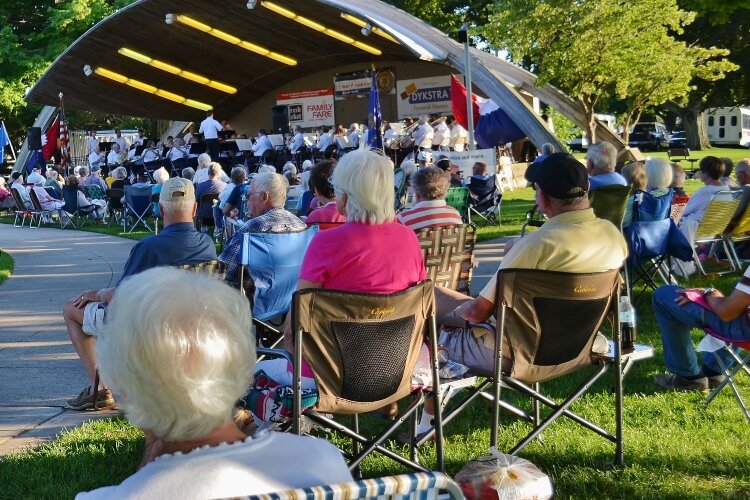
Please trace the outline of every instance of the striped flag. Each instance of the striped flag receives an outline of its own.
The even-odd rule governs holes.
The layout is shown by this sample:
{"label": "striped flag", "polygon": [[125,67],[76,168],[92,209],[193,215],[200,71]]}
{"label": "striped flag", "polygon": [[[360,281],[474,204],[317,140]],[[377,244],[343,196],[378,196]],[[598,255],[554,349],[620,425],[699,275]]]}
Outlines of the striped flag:
{"label": "striped flag", "polygon": [[42,150],[45,160],[49,160],[55,155],[58,148],[59,126],[60,116],[58,115],[53,122],[44,135],[43,146]]}
{"label": "striped flag", "polygon": [[[69,138],[67,124],[65,120],[64,109],[61,108],[59,119],[59,141],[58,141],[61,153],[62,158],[67,159],[69,156],[68,147],[69,149]],[[61,160],[61,163],[64,163],[64,160]]]}

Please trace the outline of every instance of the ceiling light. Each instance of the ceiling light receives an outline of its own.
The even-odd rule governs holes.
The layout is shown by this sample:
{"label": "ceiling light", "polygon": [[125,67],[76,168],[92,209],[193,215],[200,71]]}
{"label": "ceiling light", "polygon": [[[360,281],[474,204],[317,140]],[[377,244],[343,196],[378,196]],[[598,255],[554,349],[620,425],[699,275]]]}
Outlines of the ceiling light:
{"label": "ceiling light", "polygon": [[[400,45],[400,42],[388,33],[377,27],[372,26],[371,24],[357,17],[350,14],[345,13],[341,13],[341,17],[350,22],[354,24],[363,28],[369,25],[371,29],[371,32],[376,34],[387,40]],[[363,34],[367,35],[362,31]]]}
{"label": "ceiling light", "polygon": [[251,10],[255,9],[255,8],[257,4],[257,0],[248,0],[247,5],[247,9]]}
{"label": "ceiling light", "polygon": [[119,54],[148,65],[183,78],[221,91],[229,94],[233,94],[237,93],[237,89],[229,85],[212,80],[204,76],[187,71],[168,63],[156,59],[128,48],[123,47],[117,50]]}
{"label": "ceiling light", "polygon": [[369,23],[366,23],[364,27],[362,27],[361,32],[364,35],[362,36],[366,36],[366,37],[370,35],[372,31],[373,26]]}
{"label": "ceiling light", "polygon": [[190,17],[179,14],[175,15],[167,14],[167,25],[172,23],[168,20],[172,15],[172,21],[176,21],[182,24],[215,37],[233,45],[236,45],[255,53],[291,66],[297,65],[297,61],[290,57],[269,50],[265,48],[247,41],[243,40],[238,37],[217,29]]}
{"label": "ceiling light", "polygon": [[101,67],[93,68],[89,65],[84,65],[84,73],[88,76],[95,74],[102,77],[131,87],[150,94],[181,104],[206,111],[212,109],[212,106],[195,100],[189,99],[179,95],[156,87],[147,83],[140,81]]}
{"label": "ceiling light", "polygon": [[263,0],[259,3],[264,7],[280,15],[312,29],[336,39],[346,44],[355,46],[361,50],[365,51],[374,55],[382,55],[382,51],[376,47],[360,42],[349,36],[336,31],[305,17],[299,15],[292,11],[273,2]]}

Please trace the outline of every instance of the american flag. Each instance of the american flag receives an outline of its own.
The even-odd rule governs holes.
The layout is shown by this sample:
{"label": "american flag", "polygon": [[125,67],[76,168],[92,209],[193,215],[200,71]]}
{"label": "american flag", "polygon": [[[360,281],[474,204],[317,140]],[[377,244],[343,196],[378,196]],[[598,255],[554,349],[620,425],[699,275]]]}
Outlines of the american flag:
{"label": "american flag", "polygon": [[67,125],[65,119],[64,113],[64,109],[61,108],[60,117],[59,140],[61,156],[66,158],[69,157],[68,150],[69,143],[69,139]]}

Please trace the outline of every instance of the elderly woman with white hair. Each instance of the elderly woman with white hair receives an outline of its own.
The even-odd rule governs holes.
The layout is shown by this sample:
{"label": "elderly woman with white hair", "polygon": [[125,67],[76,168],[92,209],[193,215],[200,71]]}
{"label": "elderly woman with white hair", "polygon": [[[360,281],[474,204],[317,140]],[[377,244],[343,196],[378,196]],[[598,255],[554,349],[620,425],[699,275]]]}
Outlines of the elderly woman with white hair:
{"label": "elderly woman with white hair", "polygon": [[[153,177],[155,181],[155,184],[151,186],[151,193],[152,197],[157,194],[160,194],[163,185],[170,177],[168,172],[163,166],[153,172]],[[153,201],[153,212],[156,217],[160,217],[159,206],[158,201]]]}
{"label": "elderly woman with white hair", "polygon": [[107,322],[95,345],[101,378],[120,396],[125,415],[132,424],[144,430],[148,440],[142,468],[119,484],[79,494],[78,499],[101,498],[131,498],[194,499],[240,497],[290,489],[350,481],[351,475],[338,450],[324,440],[274,432],[260,432],[250,439],[232,421],[233,406],[252,378],[255,353],[248,302],[235,290],[210,276],[162,267],[145,271],[126,279],[119,285],[107,312]]}
{"label": "elderly woman with white hair", "polygon": [[208,179],[208,166],[212,163],[211,157],[206,153],[202,153],[204,154],[199,155],[197,161],[197,168],[192,179],[194,184],[200,184]]}
{"label": "elderly woman with white hair", "polygon": [[[316,233],[303,259],[297,290],[320,288],[379,294],[388,294],[404,290],[425,279],[425,267],[418,239],[413,231],[395,221],[393,178],[393,164],[389,159],[369,150],[357,150],[346,154],[337,164],[332,177],[337,209],[347,220],[339,227]],[[284,360],[275,359],[259,362],[255,373],[262,371],[279,386],[252,387],[245,399],[257,418],[264,421],[280,421],[289,409],[274,403],[278,391],[292,384],[291,366]],[[306,402],[314,404],[316,397],[314,377],[304,377],[302,387]],[[284,335],[285,347],[293,353],[291,327],[288,322]]]}
{"label": "elderly woman with white hair", "polygon": [[57,199],[62,199],[62,190],[63,182],[58,172],[53,168],[48,168],[45,175],[47,179],[44,185],[45,188],[49,187],[53,189],[57,195]]}

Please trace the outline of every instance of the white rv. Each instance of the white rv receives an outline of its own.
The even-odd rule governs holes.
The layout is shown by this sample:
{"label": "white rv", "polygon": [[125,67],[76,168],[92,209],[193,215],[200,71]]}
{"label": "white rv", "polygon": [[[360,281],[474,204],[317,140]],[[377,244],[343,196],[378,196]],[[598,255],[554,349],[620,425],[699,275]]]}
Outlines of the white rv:
{"label": "white rv", "polygon": [[719,145],[737,145],[745,147],[750,147],[750,108],[746,107],[722,107],[718,108],[710,108],[706,110],[706,127],[709,140],[712,144]]}

